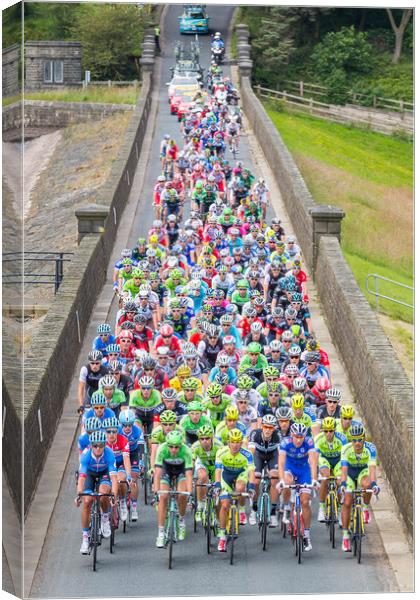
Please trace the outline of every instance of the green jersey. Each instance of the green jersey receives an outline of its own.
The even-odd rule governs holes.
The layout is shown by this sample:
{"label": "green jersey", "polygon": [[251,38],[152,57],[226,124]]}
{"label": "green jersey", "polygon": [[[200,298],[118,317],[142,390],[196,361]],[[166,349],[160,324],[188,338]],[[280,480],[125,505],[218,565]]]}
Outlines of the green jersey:
{"label": "green jersey", "polygon": [[141,285],[145,283],[145,280],[141,280],[140,284],[138,286],[136,285],[135,284],[133,279],[130,279],[126,280],[123,286],[123,291],[129,291],[131,295],[133,298],[138,294],[140,286]]}
{"label": "green jersey", "polygon": [[260,371],[264,369],[268,366],[268,362],[266,357],[264,355],[260,354],[255,365],[251,364],[250,357],[246,354],[241,360],[239,366],[239,373],[243,369],[251,368],[256,371]]}
{"label": "green jersey", "polygon": [[[153,444],[163,444],[166,440],[166,436],[163,429],[162,425],[160,425],[153,429],[151,434],[150,441]],[[175,430],[184,432],[183,431],[179,426],[180,425],[176,425]]]}
{"label": "green jersey", "polygon": [[226,407],[231,404],[231,398],[226,394],[222,394],[220,403],[216,405],[208,398],[205,402],[204,406],[207,411],[207,414],[211,421],[214,428],[224,419],[224,414]]}
{"label": "green jersey", "polygon": [[[185,392],[182,391],[178,393],[178,400],[186,405],[190,404],[189,403],[185,398]],[[196,393],[191,401],[197,401],[201,403],[202,403],[203,399],[201,395],[197,393]]]}
{"label": "green jersey", "polygon": [[119,389],[115,389],[112,398],[109,403],[109,407],[112,409],[119,406],[126,404],[128,404],[126,397],[123,391]]}
{"label": "green jersey", "polygon": [[353,444],[349,443],[342,446],[341,453],[341,458],[342,466],[347,466],[349,469],[349,475],[352,470],[362,469],[367,467],[377,465],[377,460],[376,447],[370,442],[365,442],[361,453],[357,455],[354,450]]}
{"label": "green jersey", "polygon": [[174,459],[182,459],[184,462],[184,470],[192,470],[193,464],[192,458],[192,454],[190,448],[186,444],[182,444],[179,448],[175,456],[171,454],[168,444],[165,442],[158,447],[155,463],[155,468],[158,467],[165,468],[165,460],[169,463]]}
{"label": "green jersey", "polygon": [[[268,393],[267,382],[264,382],[257,386],[256,391],[260,394],[262,398],[267,399],[268,397]],[[287,387],[283,384],[279,384],[279,390],[282,399],[284,399],[288,396],[288,391]]]}
{"label": "green jersey", "polygon": [[176,296],[175,292],[175,288],[179,286],[184,286],[187,284],[187,280],[185,278],[181,277],[176,284],[175,284],[173,280],[169,277],[164,283],[165,286],[169,292],[171,297],[175,297]]}
{"label": "green jersey", "polygon": [[192,443],[197,440],[197,432],[202,426],[207,425],[211,425],[210,419],[206,416],[202,414],[197,424],[192,422],[188,414],[182,417],[179,424],[181,428],[185,433],[187,442],[189,441]]}
{"label": "green jersey", "polygon": [[234,290],[231,297],[231,302],[239,307],[243,306],[250,301],[250,297],[248,292],[247,290],[245,296],[241,296],[239,291],[238,290]]}
{"label": "green jersey", "polygon": [[336,431],[335,430],[334,435],[332,442],[328,442],[325,432],[322,432],[317,435],[314,440],[315,446],[319,451],[321,455],[329,460],[329,462],[337,462],[341,459],[341,454],[342,446],[346,444],[346,437]]}
{"label": "green jersey", "polygon": [[208,472],[210,477],[213,478],[215,469],[215,461],[217,452],[222,448],[223,448],[223,444],[217,439],[213,439],[212,447],[210,451],[207,451],[203,449],[199,440],[196,441],[191,447],[192,455],[195,462],[196,469],[201,468],[205,468]]}
{"label": "green jersey", "polygon": [[144,412],[152,412],[155,407],[161,403],[161,396],[159,390],[152,390],[150,397],[147,399],[142,398],[141,389],[137,389],[130,392],[129,407],[134,409],[138,408],[143,409]]}
{"label": "green jersey", "polygon": [[127,272],[123,267],[119,269],[118,278],[123,280],[125,282],[131,279],[132,279],[132,269],[129,271]]}

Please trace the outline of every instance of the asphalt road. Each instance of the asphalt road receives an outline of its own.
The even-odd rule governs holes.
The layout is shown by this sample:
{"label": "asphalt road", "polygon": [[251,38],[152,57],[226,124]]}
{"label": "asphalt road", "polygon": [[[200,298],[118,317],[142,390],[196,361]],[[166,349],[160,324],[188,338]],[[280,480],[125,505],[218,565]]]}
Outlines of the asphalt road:
{"label": "asphalt road", "polygon": [[[193,533],[191,515],[187,515],[187,539],[175,546],[173,571],[167,569],[167,550],[155,548],[155,539],[157,532],[155,509],[141,505],[139,522],[129,525],[127,533],[117,532],[115,554],[110,555],[107,540],[99,550],[97,573],[92,573],[91,558],[79,554],[81,538],[80,513],[73,503],[75,492],[74,472],[77,462],[77,450],[74,446],[69,460],[32,587],[32,597],[56,598],[89,596],[96,597],[173,595],[206,595],[371,592],[395,591],[395,582],[374,521],[368,528],[362,564],[358,565],[352,555],[331,548],[325,526],[314,522],[312,529],[313,551],[304,556],[304,564],[298,565],[289,541],[282,538],[279,530],[269,530],[267,552],[262,552],[257,529],[248,525],[242,528],[236,548],[236,563],[230,567],[228,555],[217,553],[215,547],[209,557],[206,552],[205,537],[202,532]],[[177,38],[189,42],[189,38],[178,33],[177,17],[181,10],[181,5],[169,7],[164,23],[159,105],[143,198],[146,207],[140,211],[141,218],[133,224],[131,242],[147,231],[153,219],[151,203],[153,184],[159,172],[159,145],[164,133],[170,133],[180,142],[179,126],[176,119],[169,114],[166,83],[170,78],[169,68],[174,62],[174,46]],[[233,7],[209,6],[212,31],[219,30],[226,36]],[[200,37],[202,63],[207,67],[209,56],[209,37]],[[241,141],[239,158],[253,168],[245,136]],[[316,517],[317,503],[315,499],[314,512]]]}

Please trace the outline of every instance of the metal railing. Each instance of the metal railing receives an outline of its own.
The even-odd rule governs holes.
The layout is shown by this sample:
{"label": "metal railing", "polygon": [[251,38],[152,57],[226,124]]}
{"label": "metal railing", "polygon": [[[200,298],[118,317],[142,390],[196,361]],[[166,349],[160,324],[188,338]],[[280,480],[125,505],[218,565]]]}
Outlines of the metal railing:
{"label": "metal railing", "polygon": [[[376,311],[379,311],[379,297],[401,305],[405,306],[409,308],[414,308],[414,305],[405,302],[389,296],[379,293],[378,284],[378,280],[382,280],[393,284],[400,287],[414,291],[414,287],[390,279],[379,275],[370,273],[366,276],[365,285],[367,292],[375,296],[376,300]],[[369,281],[372,277],[374,280],[375,290],[371,290],[369,287]]]}
{"label": "metal railing", "polygon": [[[3,270],[2,279],[3,285],[18,284],[24,284],[46,285],[54,284],[54,293],[56,294],[63,279],[63,262],[71,262],[71,258],[65,258],[65,256],[72,256],[73,252],[40,252],[30,251],[28,252],[15,252],[3,253],[2,263],[15,263],[23,266],[23,272],[16,272],[8,273]],[[35,263],[54,263],[54,272],[44,273],[26,272],[26,265],[28,262]]]}

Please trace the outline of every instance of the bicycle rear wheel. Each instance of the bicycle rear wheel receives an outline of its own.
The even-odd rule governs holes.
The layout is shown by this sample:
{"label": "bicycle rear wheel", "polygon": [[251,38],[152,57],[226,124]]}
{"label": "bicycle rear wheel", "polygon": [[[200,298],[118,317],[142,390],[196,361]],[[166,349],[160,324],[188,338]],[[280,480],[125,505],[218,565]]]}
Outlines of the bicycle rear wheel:
{"label": "bicycle rear wheel", "polygon": [[235,530],[236,510],[238,509],[234,508],[232,510],[231,508],[230,529],[229,533],[230,543],[230,564],[233,565],[234,553]]}
{"label": "bicycle rear wheel", "polygon": [[170,512],[169,516],[168,535],[168,568],[172,570],[173,552],[173,547],[175,536],[175,517],[173,512]]}
{"label": "bicycle rear wheel", "polygon": [[302,554],[303,546],[303,526],[301,508],[299,508],[297,519],[297,550],[298,564],[301,564],[302,560],[302,558],[303,552]]}
{"label": "bicycle rear wheel", "polygon": [[93,571],[96,571],[97,561],[97,549],[99,541],[99,514],[95,511],[92,516],[91,530],[91,534],[92,538],[91,541],[92,547]]}
{"label": "bicycle rear wheel", "polygon": [[336,508],[336,500],[333,493],[329,501],[329,532],[331,544],[333,549],[335,548],[335,527],[337,519]]}
{"label": "bicycle rear wheel", "polygon": [[197,506],[198,499],[197,498],[197,488],[195,484],[194,486],[194,490],[193,509],[193,523],[194,533],[198,532],[197,531],[197,524],[196,520]]}
{"label": "bicycle rear wheel", "polygon": [[211,552],[212,524],[212,517],[211,513],[212,509],[211,503],[208,501],[206,504],[204,514],[204,521],[206,536],[206,541],[207,553],[210,554]]}

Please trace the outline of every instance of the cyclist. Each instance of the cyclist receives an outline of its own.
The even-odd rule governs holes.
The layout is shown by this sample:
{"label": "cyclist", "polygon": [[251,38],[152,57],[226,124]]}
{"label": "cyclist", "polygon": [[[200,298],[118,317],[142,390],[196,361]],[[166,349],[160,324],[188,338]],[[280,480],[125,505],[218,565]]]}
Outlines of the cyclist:
{"label": "cyclist", "polygon": [[106,323],[102,323],[97,328],[97,336],[94,340],[92,346],[92,350],[96,350],[101,351],[104,357],[108,356],[107,355],[107,346],[115,343],[115,337],[111,333],[111,326]]}
{"label": "cyclist", "polygon": [[277,420],[279,435],[281,440],[290,435],[290,429],[292,422],[293,413],[291,408],[286,405],[279,407],[276,411],[275,415]]}
{"label": "cyclist", "polygon": [[108,406],[113,410],[114,414],[118,417],[121,409],[127,407],[128,403],[125,395],[123,391],[117,388],[117,383],[115,378],[113,375],[107,374],[102,377],[99,381],[99,391],[104,395],[107,400]]}
{"label": "cyclist", "polygon": [[91,418],[94,417],[98,418],[102,424],[105,419],[110,418],[115,416],[115,413],[108,407],[108,403],[106,397],[99,391],[97,391],[92,394],[91,403],[91,408],[87,410],[83,413],[82,424],[82,433],[85,429],[85,422]]}
{"label": "cyclist", "polygon": [[[226,523],[231,500],[230,494],[234,490],[239,493],[243,493],[248,489],[251,497],[254,495],[255,487],[254,464],[252,454],[247,450],[242,447],[243,439],[243,434],[239,429],[235,428],[230,430],[228,435],[227,446],[220,449],[216,455],[215,465],[216,469],[215,474],[215,488],[220,494],[221,505],[219,515],[220,526],[218,550],[221,552],[226,552]],[[241,525],[246,525],[247,521],[247,517],[245,511],[245,497],[239,498],[239,521]]]}
{"label": "cyclist", "polygon": [[[99,494],[108,494],[111,490],[116,500],[118,496],[118,489],[117,470],[115,462],[115,457],[111,449],[106,446],[106,433],[102,430],[91,432],[90,439],[90,447],[86,448],[81,455],[78,472],[77,495],[75,502],[77,507],[82,504],[82,499],[79,494],[93,492],[97,486]],[[82,519],[82,544],[80,550],[81,554],[89,554],[89,530],[91,505],[93,501],[93,497],[85,496],[83,500]],[[101,532],[104,538],[110,537],[111,533],[109,518],[109,510],[110,502],[108,497],[100,497],[101,513]]]}
{"label": "cyclist", "polygon": [[99,380],[109,371],[101,362],[103,358],[102,352],[98,350],[92,350],[88,355],[88,363],[81,368],[79,378],[78,394],[79,410],[83,411],[84,407],[89,407],[91,404],[91,397],[94,392],[98,390]]}
{"label": "cyclist", "polygon": [[160,421],[160,416],[164,411],[168,410],[175,413],[178,421],[183,415],[187,414],[187,410],[185,402],[179,399],[176,390],[170,387],[169,387],[162,390],[161,394],[161,398],[162,402],[155,407],[154,412],[154,421]]}
{"label": "cyclist", "polygon": [[276,486],[278,478],[278,450],[281,440],[280,434],[277,429],[277,420],[275,416],[271,414],[267,414],[263,416],[261,423],[261,428],[254,429],[250,434],[248,447],[254,458],[255,469],[256,487],[254,500],[249,517],[249,524],[254,526],[257,522],[257,514],[258,505],[256,500],[258,496],[259,484],[266,464],[268,471],[271,480],[270,496],[271,502],[270,527],[278,527],[277,509],[278,493]]}
{"label": "cyclist", "polygon": [[106,433],[107,440],[106,444],[114,453],[117,470],[117,476],[119,484],[118,497],[119,495],[119,505],[121,520],[126,521],[128,517],[128,511],[126,498],[127,486],[120,483],[124,482],[131,483],[134,488],[135,484],[132,480],[130,456],[130,448],[128,440],[126,436],[119,433],[119,422],[116,417],[112,417],[103,421],[103,428]]}
{"label": "cyclist", "polygon": [[[169,491],[173,478],[176,482],[176,490],[180,492],[188,491],[191,495],[193,483],[192,474],[193,463],[191,449],[184,443],[182,433],[178,431],[173,431],[168,434],[165,442],[159,446],[157,453],[155,464],[154,481],[154,491],[156,494],[160,491]],[[155,545],[159,548],[164,547],[165,540],[164,527],[168,504],[168,494],[163,494],[158,497],[158,534]],[[185,516],[187,501],[186,496],[178,496],[179,522],[178,540],[183,541],[186,535]]]}
{"label": "cyclist", "polygon": [[205,410],[207,410],[207,414],[211,421],[212,426],[216,428],[219,423],[223,420],[226,408],[231,405],[231,400],[230,396],[222,392],[222,386],[219,384],[214,382],[209,384],[206,392],[204,406]]}
{"label": "cyclist", "polygon": [[195,518],[197,522],[202,522],[202,512],[204,508],[204,500],[206,492],[203,486],[214,480],[215,470],[215,461],[217,452],[223,447],[222,443],[214,437],[213,428],[209,425],[204,425],[197,430],[198,439],[191,447],[192,454],[195,466],[194,473],[197,480],[197,484],[202,484],[197,486],[197,508]]}
{"label": "cyclist", "polygon": [[261,400],[258,406],[258,426],[260,427],[262,423],[263,418],[267,415],[271,415],[275,416],[277,409],[281,406],[285,404],[286,395],[284,392],[285,385],[284,387],[279,381],[275,381],[268,384],[267,389],[268,394],[266,399]]}
{"label": "cyclist", "polygon": [[[348,529],[350,520],[350,514],[352,502],[352,492],[355,488],[372,489],[375,495],[379,494],[380,489],[376,482],[376,473],[377,455],[375,446],[371,443],[366,441],[366,433],[363,424],[359,422],[355,422],[350,426],[349,435],[351,441],[343,446],[341,452],[341,470],[340,491],[344,496],[344,501],[341,514],[343,530],[342,550],[346,552],[350,552],[350,537]],[[363,513],[364,523],[370,523],[369,503],[371,498],[371,493],[365,493],[363,497],[364,502]]]}
{"label": "cyclist", "polygon": [[[336,430],[336,420],[332,417],[326,417],[322,420],[321,431],[315,438],[315,446],[318,450],[320,454],[319,461],[319,470],[321,477],[328,477],[333,474],[339,480],[341,473],[341,454],[342,446],[347,443],[346,437]],[[325,519],[325,499],[327,495],[328,487],[328,480],[323,480],[320,484],[318,521],[323,522]]]}
{"label": "cyclist", "polygon": [[121,410],[119,417],[119,424],[120,422],[118,433],[124,436],[128,439],[129,447],[129,456],[131,467],[131,474],[133,485],[131,489],[130,516],[131,520],[134,522],[138,520],[138,487],[137,483],[140,473],[143,469],[143,463],[140,458],[139,451],[139,446],[144,444],[144,439],[142,430],[137,426],[135,424],[135,415],[133,411],[129,410]]}
{"label": "cyclist", "polygon": [[129,408],[135,412],[136,416],[136,422],[142,429],[145,433],[149,434],[152,428],[154,409],[161,403],[161,396],[158,390],[154,389],[154,378],[147,375],[145,375],[139,379],[139,389],[130,392]]}
{"label": "cyclist", "polygon": [[310,411],[309,409],[305,407],[305,399],[303,394],[296,393],[291,396],[290,401],[291,406],[292,410],[292,419],[294,423],[299,423],[305,425],[307,429],[307,435],[312,437],[313,433],[312,430],[316,424],[314,415]]}
{"label": "cyclist", "polygon": [[336,419],[336,426],[337,424],[336,431],[342,433],[346,438],[347,442],[350,442],[349,435],[349,429],[353,422],[353,418],[355,413],[354,407],[350,405],[342,405],[340,413],[340,419]]}
{"label": "cyclist", "polygon": [[160,414],[159,423],[152,431],[150,439],[151,447],[150,463],[151,467],[151,474],[153,473],[157,451],[160,444],[164,443],[166,440],[167,434],[171,431],[177,430],[183,432],[177,424],[177,416],[174,411],[166,409]]}
{"label": "cyclist", "polygon": [[[318,489],[319,484],[317,479],[318,463],[318,452],[315,447],[313,439],[307,435],[309,429],[302,423],[293,423],[290,429],[290,436],[283,439],[280,444],[279,448],[278,465],[279,480],[278,488],[282,493],[282,497],[284,505],[283,522],[288,524],[290,517],[290,489],[285,488],[285,485],[290,485],[294,483],[301,484],[309,484],[312,480],[312,487]],[[301,499],[303,521],[304,523],[304,550],[308,551],[312,550],[312,546],[310,536],[311,514],[311,508],[310,504],[311,492],[310,487],[303,487],[301,490],[302,494]]]}
{"label": "cyclist", "polygon": [[190,446],[198,440],[198,430],[204,425],[212,427],[211,420],[207,416],[203,414],[203,405],[199,402],[194,400],[187,405],[188,414],[181,418],[180,423],[180,428],[184,431],[186,443]]}
{"label": "cyclist", "polygon": [[219,423],[216,428],[215,435],[223,444],[227,444],[229,439],[229,432],[234,429],[238,429],[242,432],[243,440],[244,444],[246,445],[247,441],[245,437],[246,435],[246,428],[243,424],[239,422],[239,412],[236,406],[231,405],[226,407],[225,412],[225,416],[224,420]]}

